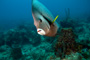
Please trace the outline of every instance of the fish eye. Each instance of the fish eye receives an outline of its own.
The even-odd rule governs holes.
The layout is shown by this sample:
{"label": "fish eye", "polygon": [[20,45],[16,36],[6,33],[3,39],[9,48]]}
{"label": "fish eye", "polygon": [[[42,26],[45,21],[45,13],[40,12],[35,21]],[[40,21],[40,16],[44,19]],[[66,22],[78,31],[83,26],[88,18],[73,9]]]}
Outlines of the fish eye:
{"label": "fish eye", "polygon": [[42,22],[41,18],[40,21],[41,22]]}

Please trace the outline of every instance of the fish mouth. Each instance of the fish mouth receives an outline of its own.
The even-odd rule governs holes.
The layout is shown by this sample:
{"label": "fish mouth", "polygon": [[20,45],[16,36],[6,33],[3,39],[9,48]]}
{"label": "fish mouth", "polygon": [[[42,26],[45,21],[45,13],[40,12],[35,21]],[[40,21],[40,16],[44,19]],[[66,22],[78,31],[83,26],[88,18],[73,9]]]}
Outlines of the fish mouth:
{"label": "fish mouth", "polygon": [[38,28],[37,31],[37,33],[41,35],[45,35],[46,34],[44,30],[40,28]]}

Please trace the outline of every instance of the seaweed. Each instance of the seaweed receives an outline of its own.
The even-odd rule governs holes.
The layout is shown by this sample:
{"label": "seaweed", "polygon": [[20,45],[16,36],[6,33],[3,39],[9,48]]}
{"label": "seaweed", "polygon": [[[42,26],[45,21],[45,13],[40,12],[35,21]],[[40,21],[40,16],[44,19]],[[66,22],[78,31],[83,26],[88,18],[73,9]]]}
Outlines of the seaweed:
{"label": "seaweed", "polygon": [[70,18],[70,8],[66,9],[65,10],[66,16],[66,20],[67,22]]}

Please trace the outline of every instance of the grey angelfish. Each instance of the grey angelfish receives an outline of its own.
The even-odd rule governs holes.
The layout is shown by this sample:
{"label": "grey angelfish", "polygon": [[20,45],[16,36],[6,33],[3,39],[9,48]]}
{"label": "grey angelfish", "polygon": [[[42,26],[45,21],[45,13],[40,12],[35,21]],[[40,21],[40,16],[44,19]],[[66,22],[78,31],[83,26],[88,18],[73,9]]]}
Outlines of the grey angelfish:
{"label": "grey angelfish", "polygon": [[32,0],[32,14],[34,21],[34,25],[36,26],[38,34],[48,36],[55,36],[59,27],[59,26],[56,22],[56,20],[53,24],[52,22],[54,19],[54,18],[50,11],[41,3],[37,0]]}

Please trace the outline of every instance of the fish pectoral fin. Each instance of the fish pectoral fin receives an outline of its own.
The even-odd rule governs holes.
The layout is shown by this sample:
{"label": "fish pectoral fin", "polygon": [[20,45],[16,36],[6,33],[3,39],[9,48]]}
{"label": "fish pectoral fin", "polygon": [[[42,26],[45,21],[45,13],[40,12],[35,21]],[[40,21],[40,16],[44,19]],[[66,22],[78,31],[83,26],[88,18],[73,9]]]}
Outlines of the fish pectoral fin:
{"label": "fish pectoral fin", "polygon": [[56,17],[52,22],[53,23],[56,21],[59,16],[58,14]]}

